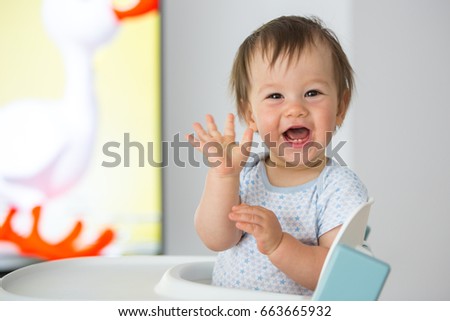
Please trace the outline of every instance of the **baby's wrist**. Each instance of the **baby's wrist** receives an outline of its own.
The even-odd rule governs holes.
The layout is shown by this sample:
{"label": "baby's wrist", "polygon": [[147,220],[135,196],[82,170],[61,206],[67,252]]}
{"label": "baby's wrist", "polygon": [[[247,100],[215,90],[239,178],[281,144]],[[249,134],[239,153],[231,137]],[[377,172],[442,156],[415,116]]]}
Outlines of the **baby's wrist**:
{"label": "baby's wrist", "polygon": [[281,246],[280,246],[282,243],[285,237],[286,232],[282,232],[280,239],[278,243],[274,249],[269,253],[267,255],[269,258],[270,259],[272,255],[276,255],[277,250],[279,250]]}
{"label": "baby's wrist", "polygon": [[211,168],[208,170],[208,174],[209,176],[221,179],[235,178],[239,179],[241,170],[236,171],[224,172],[224,171],[213,168]]}

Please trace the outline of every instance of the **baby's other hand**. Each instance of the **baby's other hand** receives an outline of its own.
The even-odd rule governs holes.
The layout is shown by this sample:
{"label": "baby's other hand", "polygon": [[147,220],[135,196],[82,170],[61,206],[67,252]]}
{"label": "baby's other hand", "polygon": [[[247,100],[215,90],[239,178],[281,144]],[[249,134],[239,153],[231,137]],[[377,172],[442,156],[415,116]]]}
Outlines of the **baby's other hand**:
{"label": "baby's other hand", "polygon": [[186,136],[189,142],[198,150],[203,153],[208,161],[210,169],[217,175],[223,176],[238,175],[242,169],[249,156],[253,135],[253,130],[248,127],[244,133],[240,144],[235,141],[235,136],[234,115],[229,113],[225,126],[223,134],[218,131],[216,124],[212,115],[206,115],[206,122],[207,130],[204,129],[200,123],[194,123],[193,126],[197,137],[192,134]]}
{"label": "baby's other hand", "polygon": [[283,237],[281,226],[275,214],[271,211],[265,208],[258,206],[252,206],[245,204],[240,204],[240,205],[232,207],[232,211],[229,215],[230,220],[236,222],[236,226],[237,228],[254,236],[257,242],[258,249],[262,254],[269,255],[277,249]]}

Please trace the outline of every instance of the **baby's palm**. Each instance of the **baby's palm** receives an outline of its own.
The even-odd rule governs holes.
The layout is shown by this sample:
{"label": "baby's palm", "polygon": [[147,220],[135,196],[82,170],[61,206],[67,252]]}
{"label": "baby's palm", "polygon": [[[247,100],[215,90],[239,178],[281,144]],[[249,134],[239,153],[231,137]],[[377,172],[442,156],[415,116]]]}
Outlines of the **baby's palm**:
{"label": "baby's palm", "polygon": [[234,115],[230,114],[228,115],[223,135],[219,132],[215,123],[214,118],[210,115],[206,116],[207,131],[198,123],[194,123],[194,127],[197,137],[193,135],[189,135],[188,139],[196,149],[203,153],[208,162],[210,167],[216,174],[225,176],[230,175],[238,175],[248,158],[253,135],[253,131],[248,128],[244,134],[240,144],[235,141]]}

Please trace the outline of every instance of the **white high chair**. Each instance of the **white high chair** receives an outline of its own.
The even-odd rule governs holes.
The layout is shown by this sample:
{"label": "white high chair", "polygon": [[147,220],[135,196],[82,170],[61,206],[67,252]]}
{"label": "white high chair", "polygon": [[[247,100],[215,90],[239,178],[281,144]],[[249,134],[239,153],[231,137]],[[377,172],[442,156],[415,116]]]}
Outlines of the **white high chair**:
{"label": "white high chair", "polygon": [[316,290],[312,298],[304,296],[290,295],[244,290],[227,289],[211,286],[211,276],[214,262],[204,262],[188,263],[176,266],[168,270],[154,290],[164,297],[180,300],[188,300],[192,297],[192,293],[196,293],[195,298],[201,300],[222,300],[226,298],[236,300],[256,300],[260,299],[283,300],[377,300],[390,270],[389,265],[373,257],[370,251],[365,244],[366,228],[370,210],[373,200],[371,199],[366,203],[360,206],[348,220],[344,223],[330,249],[321,272]]}
{"label": "white high chair", "polygon": [[135,256],[111,258],[101,257],[75,258],[34,264],[12,272],[0,280],[0,300],[203,300],[285,300],[377,300],[390,270],[387,264],[373,257],[370,252],[364,245],[365,232],[372,200],[368,202],[360,206],[341,228],[326,258],[316,290],[312,297],[248,290],[224,288],[210,285],[214,261],[214,257],[189,256]]}

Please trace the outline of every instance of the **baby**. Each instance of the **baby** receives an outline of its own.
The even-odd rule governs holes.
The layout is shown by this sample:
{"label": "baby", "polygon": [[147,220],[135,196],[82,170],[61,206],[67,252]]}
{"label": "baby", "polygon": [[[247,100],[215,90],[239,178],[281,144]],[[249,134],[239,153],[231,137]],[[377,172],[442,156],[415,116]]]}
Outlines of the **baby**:
{"label": "baby", "polygon": [[[205,246],[219,252],[213,274],[213,284],[226,287],[241,288],[292,294],[313,295],[323,264],[330,247],[346,217],[357,207],[368,200],[366,187],[351,170],[326,157],[325,151],[335,130],[342,125],[351,99],[353,84],[352,68],[335,35],[316,18],[291,16],[277,18],[265,24],[248,37],[239,48],[232,68],[231,87],[235,95],[239,117],[248,125],[239,144],[235,142],[234,115],[228,115],[223,132],[219,131],[212,116],[206,115],[206,129],[198,123],[193,124],[196,135],[187,135],[191,144],[203,153],[211,165],[207,174],[204,191],[195,215],[195,227]],[[250,159],[250,149],[255,131],[263,140],[269,152],[258,158]]]}

